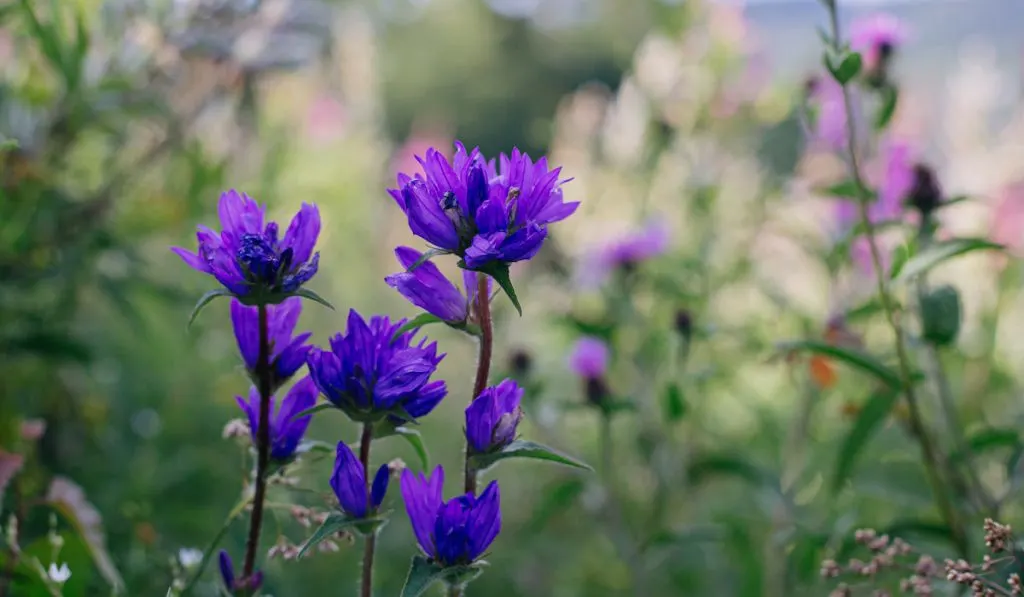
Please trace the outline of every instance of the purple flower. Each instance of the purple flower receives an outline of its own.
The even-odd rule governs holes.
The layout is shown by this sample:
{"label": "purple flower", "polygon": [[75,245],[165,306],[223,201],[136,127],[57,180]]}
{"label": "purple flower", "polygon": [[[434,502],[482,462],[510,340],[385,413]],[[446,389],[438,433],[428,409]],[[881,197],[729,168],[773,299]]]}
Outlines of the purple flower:
{"label": "purple flower", "polygon": [[404,470],[401,479],[401,489],[414,534],[422,550],[435,562],[445,567],[471,564],[482,555],[500,532],[501,521],[499,488],[496,481],[492,481],[479,497],[469,493],[444,502],[442,496],[444,473],[442,466],[438,466],[430,477]]}
{"label": "purple flower", "polygon": [[[809,96],[810,104],[816,108],[813,136],[816,141],[833,150],[843,151],[847,149],[848,132],[847,127],[847,115],[842,86],[828,75],[821,77],[814,77]],[[863,118],[855,89],[851,88],[849,91],[854,112],[854,122],[858,131],[863,128]]]}
{"label": "purple flower", "polygon": [[375,512],[385,497],[389,481],[389,470],[387,464],[381,465],[374,478],[371,490],[367,493],[367,479],[363,465],[348,446],[343,442],[339,442],[336,451],[336,459],[330,484],[344,513],[352,518],[363,518]]}
{"label": "purple flower", "polygon": [[[310,377],[305,377],[289,389],[278,410],[276,397],[271,396],[270,409],[270,418],[271,458],[284,462],[293,456],[310,422],[311,415],[295,418],[296,414],[314,406],[318,395],[316,387]],[[255,444],[258,431],[260,400],[258,389],[251,387],[248,402],[241,397],[235,397],[238,404],[247,415],[252,439]]]}
{"label": "purple flower", "polygon": [[606,373],[609,357],[609,348],[602,340],[592,337],[582,337],[576,342],[569,356],[569,365],[571,370],[584,379],[595,379],[602,378]]}
{"label": "purple flower", "polygon": [[850,43],[852,49],[861,53],[864,62],[864,66],[867,71],[873,71],[901,45],[907,40],[907,31],[903,24],[894,16],[887,14],[875,14],[855,21],[851,26],[850,33]]}
{"label": "purple flower", "polygon": [[560,186],[569,180],[559,180],[560,168],[549,170],[546,157],[534,162],[517,148],[508,156],[501,154],[497,165],[484,159],[478,148],[468,152],[461,143],[456,142],[456,154],[451,162],[435,149],[428,149],[424,158],[417,158],[424,172],[412,176],[398,174],[398,189],[388,189],[407,216],[411,231],[438,249],[458,255],[466,269],[481,270],[531,258],[537,253],[547,235],[547,225],[567,218],[577,209],[578,203],[564,203]]}
{"label": "purple flower", "polygon": [[[272,387],[277,388],[293,376],[305,363],[306,357],[311,346],[304,344],[312,334],[308,332],[292,337],[302,309],[302,300],[297,297],[291,297],[277,305],[267,305],[268,331],[270,346],[270,365],[273,371]],[[231,316],[236,340],[249,374],[255,380],[258,375],[257,369],[259,354],[259,330],[258,307],[246,307],[236,299],[231,303]]]}
{"label": "purple flower", "polygon": [[349,313],[346,333],[334,336],[330,341],[331,350],[313,348],[307,358],[311,375],[317,386],[327,399],[358,421],[375,420],[387,413],[401,419],[422,417],[429,413],[446,395],[447,389],[444,381],[429,381],[445,354],[438,355],[436,342],[428,344],[425,338],[417,344],[412,344],[415,331],[394,335],[407,320],[403,319],[393,323],[385,316],[373,316],[368,323],[352,309]]}
{"label": "purple flower", "polygon": [[610,273],[618,268],[630,269],[647,260],[662,254],[668,249],[670,241],[670,230],[663,220],[654,220],[641,229],[630,233],[610,242],[594,252],[588,254],[581,269],[581,282],[588,286],[596,286],[605,281]]}
{"label": "purple flower", "polygon": [[258,590],[262,586],[263,576],[262,571],[256,570],[250,579],[240,579],[235,577],[232,559],[225,550],[220,550],[218,557],[219,566],[221,577],[226,589],[233,595],[237,594],[241,591],[250,592]]}
{"label": "purple flower", "polygon": [[[463,282],[465,294],[445,277],[436,265],[426,260],[411,271],[405,271],[387,276],[384,282],[397,290],[407,299],[415,305],[446,322],[457,326],[465,323],[476,300],[480,273],[463,269]],[[407,270],[421,258],[422,254],[414,249],[402,246],[396,249],[395,253],[401,266]],[[488,290],[493,282],[488,277]]]}
{"label": "purple flower", "polygon": [[319,253],[312,254],[320,229],[320,216],[316,206],[304,203],[290,224],[283,238],[279,239],[279,228],[276,222],[265,222],[265,208],[244,194],[232,190],[221,194],[218,211],[223,229],[220,235],[203,225],[198,228],[198,252],[194,253],[179,247],[172,248],[190,267],[213,276],[232,293],[245,301],[280,302],[272,299],[277,295],[294,293],[317,273]]}
{"label": "purple flower", "polygon": [[465,432],[468,444],[474,453],[485,453],[500,450],[515,439],[517,427],[523,415],[520,404],[524,391],[516,382],[510,379],[505,379],[496,386],[485,388],[481,393],[465,410],[466,426]]}

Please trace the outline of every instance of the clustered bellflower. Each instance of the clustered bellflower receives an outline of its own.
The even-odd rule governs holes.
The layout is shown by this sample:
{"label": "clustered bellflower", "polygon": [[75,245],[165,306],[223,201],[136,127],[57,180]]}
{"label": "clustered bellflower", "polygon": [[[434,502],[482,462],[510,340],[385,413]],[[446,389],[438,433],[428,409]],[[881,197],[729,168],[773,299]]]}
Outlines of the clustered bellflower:
{"label": "clustered bellflower", "polygon": [[393,323],[386,316],[373,316],[368,323],[355,310],[349,312],[346,334],[335,335],[330,341],[330,350],[312,348],[307,360],[313,381],[329,401],[357,421],[372,421],[388,414],[399,419],[419,418],[429,413],[447,394],[445,381],[429,381],[445,354],[437,354],[437,342],[427,344],[426,338],[413,345],[414,331],[395,335],[405,322],[404,318]]}
{"label": "clustered bellflower", "polygon": [[465,410],[466,428],[465,432],[469,447],[473,453],[485,453],[501,450],[515,439],[517,427],[523,415],[520,405],[524,390],[514,380],[506,379],[497,385],[486,388],[480,394]]}
{"label": "clustered bellflower", "polygon": [[[411,271],[407,270],[421,259],[422,253],[409,247],[402,246],[395,250],[396,256],[404,271],[386,277],[384,282],[397,290],[409,301],[445,322],[454,326],[464,325],[477,298],[479,273],[463,269],[463,278],[464,292],[458,288],[432,262],[424,261]],[[492,286],[488,278],[488,290]]]}
{"label": "clustered bellflower", "polygon": [[629,271],[646,261],[662,254],[670,247],[670,231],[667,225],[662,221],[655,220],[636,230],[612,240],[592,252],[588,252],[582,264],[579,281],[585,286],[596,286],[602,283],[617,269]]}
{"label": "clustered bellflower", "polygon": [[[290,388],[279,406],[276,397],[270,397],[270,457],[278,461],[286,461],[294,455],[311,419],[311,414],[296,419],[295,415],[314,406],[318,395],[316,386],[310,377],[305,377]],[[260,411],[260,396],[257,388],[251,387],[248,401],[237,395],[236,400],[247,416],[252,440],[256,444],[259,425]]]}
{"label": "clustered bellflower", "polygon": [[533,162],[529,156],[515,148],[510,155],[501,154],[497,163],[485,160],[478,148],[469,151],[457,141],[454,159],[450,161],[436,149],[430,148],[422,158],[416,157],[424,171],[411,177],[404,173],[397,176],[399,188],[388,190],[407,217],[411,231],[439,250],[459,256],[465,269],[484,271],[533,257],[540,249],[547,235],[547,226],[571,215],[580,204],[564,202],[560,186],[568,180],[559,179],[560,168],[549,169],[546,158]]}
{"label": "clustered bellflower", "polygon": [[198,242],[197,254],[180,247],[172,248],[190,267],[213,276],[230,292],[248,304],[280,302],[274,298],[294,293],[314,276],[318,269],[319,253],[313,254],[321,223],[318,209],[313,205],[303,204],[281,238],[277,222],[265,222],[265,208],[246,195],[232,190],[221,194],[218,210],[223,230],[218,234],[206,226],[199,226],[197,234]]}
{"label": "clustered bellflower", "polygon": [[[293,337],[294,330],[302,310],[302,299],[298,297],[290,297],[278,305],[267,305],[268,333],[270,344],[269,363],[272,371],[271,387],[276,388],[287,381],[304,365],[311,346],[306,344],[312,333],[306,332]],[[259,355],[259,322],[258,307],[247,307],[236,299],[231,304],[231,316],[235,337],[250,377],[256,380]]]}
{"label": "clustered bellflower", "polygon": [[234,568],[233,562],[230,556],[225,550],[220,550],[218,557],[220,573],[225,587],[231,595],[243,594],[249,594],[258,590],[262,586],[263,576],[262,571],[256,570],[249,579],[236,578]]}
{"label": "clustered bellflower", "polygon": [[385,497],[389,482],[389,469],[387,464],[382,464],[375,474],[369,495],[366,490],[367,478],[363,465],[348,446],[343,442],[339,442],[336,449],[336,458],[333,473],[330,480],[330,484],[345,515],[355,519],[362,519],[376,512]]}
{"label": "clustered bellflower", "polygon": [[444,469],[439,465],[430,476],[415,474],[407,469],[401,475],[401,489],[408,515],[419,546],[434,563],[444,567],[469,565],[481,557],[501,530],[500,496],[497,481],[492,481],[478,497],[468,493],[445,502],[442,495],[444,479]]}
{"label": "clustered bellflower", "polygon": [[605,378],[611,353],[606,343],[595,337],[586,336],[579,339],[572,348],[569,357],[569,368],[580,377],[583,383],[584,392],[589,403],[598,407],[603,406],[610,393]]}
{"label": "clustered bellflower", "polygon": [[870,73],[884,66],[884,62],[889,58],[896,49],[906,41],[908,34],[906,29],[902,22],[892,15],[880,13],[863,18],[852,23],[850,31],[850,44],[852,49],[861,53],[865,69]]}

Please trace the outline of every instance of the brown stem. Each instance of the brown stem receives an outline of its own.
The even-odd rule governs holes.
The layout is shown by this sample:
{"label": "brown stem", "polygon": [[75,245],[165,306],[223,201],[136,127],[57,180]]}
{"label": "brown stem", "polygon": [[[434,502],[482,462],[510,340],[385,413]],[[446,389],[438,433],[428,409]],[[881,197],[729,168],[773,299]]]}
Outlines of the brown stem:
{"label": "brown stem", "polygon": [[250,529],[247,542],[242,579],[249,580],[253,575],[263,517],[270,446],[270,424],[269,426],[271,391],[270,345],[268,327],[268,315],[266,305],[260,304],[258,308],[259,332],[259,351],[257,365],[258,388],[260,396],[259,414],[257,434],[257,468]]}
{"label": "brown stem", "polygon": [[[849,85],[842,83],[842,88],[847,134],[847,149],[851,174],[860,194],[858,201],[859,215],[864,228],[876,279],[877,289],[888,325],[893,330],[902,384],[909,413],[909,421],[912,433],[918,440],[927,477],[941,514],[949,527],[958,552],[963,558],[968,556],[967,534],[959,518],[955,507],[947,492],[938,468],[938,455],[925,426],[914,386],[909,356],[905,345],[903,329],[899,322],[886,287],[886,278],[877,244],[875,228],[869,213],[869,194],[862,175],[858,157],[855,122]],[[829,11],[832,39],[832,49],[838,54],[841,50],[838,10],[834,0],[829,0],[825,3]]]}
{"label": "brown stem", "polygon": [[[372,597],[372,575],[375,550],[376,536],[375,532],[368,535],[365,540],[364,553],[362,568],[361,597]],[[372,424],[364,422],[360,444],[360,461],[363,467],[366,480],[366,494],[367,504],[370,503],[371,480],[369,464],[370,450],[372,439]]]}
{"label": "brown stem", "polygon": [[[483,391],[487,384],[492,357],[493,339],[492,320],[490,310],[488,276],[478,273],[478,286],[475,309],[477,322],[481,331],[477,368],[471,401],[476,399]],[[464,486],[465,492],[475,494],[477,483],[477,475],[471,464],[470,455],[470,448],[467,442],[464,472]]]}

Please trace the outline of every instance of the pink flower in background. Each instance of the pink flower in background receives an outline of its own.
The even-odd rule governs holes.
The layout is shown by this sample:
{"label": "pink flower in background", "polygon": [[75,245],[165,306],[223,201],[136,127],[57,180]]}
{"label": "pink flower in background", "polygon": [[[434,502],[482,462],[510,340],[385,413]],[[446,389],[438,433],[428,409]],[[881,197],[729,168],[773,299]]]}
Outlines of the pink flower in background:
{"label": "pink flower in background", "polygon": [[857,20],[851,25],[850,36],[851,47],[862,54],[864,68],[869,71],[875,70],[887,56],[907,40],[907,31],[904,25],[895,17],[889,14],[879,13]]}
{"label": "pink flower in background", "polygon": [[[992,211],[992,217],[990,227],[990,238],[995,242],[1005,245],[1014,253],[1019,254],[1024,248],[1024,181],[1017,181],[1003,188]],[[997,255],[998,267],[1003,268],[1008,261],[1005,255]]]}
{"label": "pink flower in background", "polygon": [[450,149],[453,145],[453,141],[450,135],[443,133],[436,129],[428,129],[420,132],[413,132],[395,152],[392,159],[391,169],[393,174],[404,172],[418,171],[421,167],[416,156],[426,155],[428,149],[435,149],[441,153],[448,159],[452,158]]}
{"label": "pink flower in background", "polygon": [[595,337],[586,336],[577,340],[570,352],[568,362],[571,371],[582,378],[587,379],[598,379],[603,377],[607,371],[610,352],[606,343]]}
{"label": "pink flower in background", "polygon": [[817,111],[813,135],[817,141],[834,150],[845,150],[847,143],[847,120],[842,87],[830,76],[820,76],[813,79],[809,85],[809,100],[811,104]]}
{"label": "pink flower in background", "polygon": [[321,95],[313,101],[308,110],[306,120],[306,130],[309,137],[317,142],[326,143],[337,140],[344,134],[348,120],[348,115],[344,105],[338,100],[326,95]]}
{"label": "pink flower in background", "polygon": [[664,253],[670,246],[670,229],[662,219],[653,219],[641,229],[633,231],[609,242],[596,250],[588,252],[580,267],[579,282],[583,287],[592,287],[601,285],[616,268],[630,268]]}

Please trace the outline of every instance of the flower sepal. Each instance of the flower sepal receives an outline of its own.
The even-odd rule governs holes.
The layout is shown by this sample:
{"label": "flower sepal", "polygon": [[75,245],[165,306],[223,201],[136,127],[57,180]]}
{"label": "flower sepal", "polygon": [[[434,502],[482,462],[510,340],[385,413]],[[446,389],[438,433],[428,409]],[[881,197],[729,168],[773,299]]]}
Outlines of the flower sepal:
{"label": "flower sepal", "polygon": [[446,567],[431,559],[421,556],[417,556],[412,559],[410,570],[401,593],[401,597],[418,597],[423,594],[436,582],[444,582],[447,586],[463,587],[478,577],[489,564],[484,560],[479,560],[468,565],[461,565]]}
{"label": "flower sepal", "polygon": [[300,288],[293,292],[276,292],[272,293],[260,292],[259,288],[255,287],[249,294],[236,294],[224,288],[211,290],[200,297],[190,314],[188,325],[191,326],[201,310],[218,297],[233,297],[246,306],[277,305],[292,297],[298,297],[315,302],[334,310],[333,305],[313,291],[305,288]]}
{"label": "flower sepal", "polygon": [[301,558],[310,550],[339,532],[353,532],[363,537],[367,537],[375,535],[387,524],[391,510],[361,518],[353,518],[341,512],[332,513],[327,518],[301,547],[296,558]]}
{"label": "flower sepal", "polygon": [[510,278],[510,264],[497,261],[492,261],[478,268],[469,268],[464,259],[458,262],[458,267],[471,271],[476,271],[487,275],[494,279],[509,298],[520,316],[522,316],[522,308]]}

